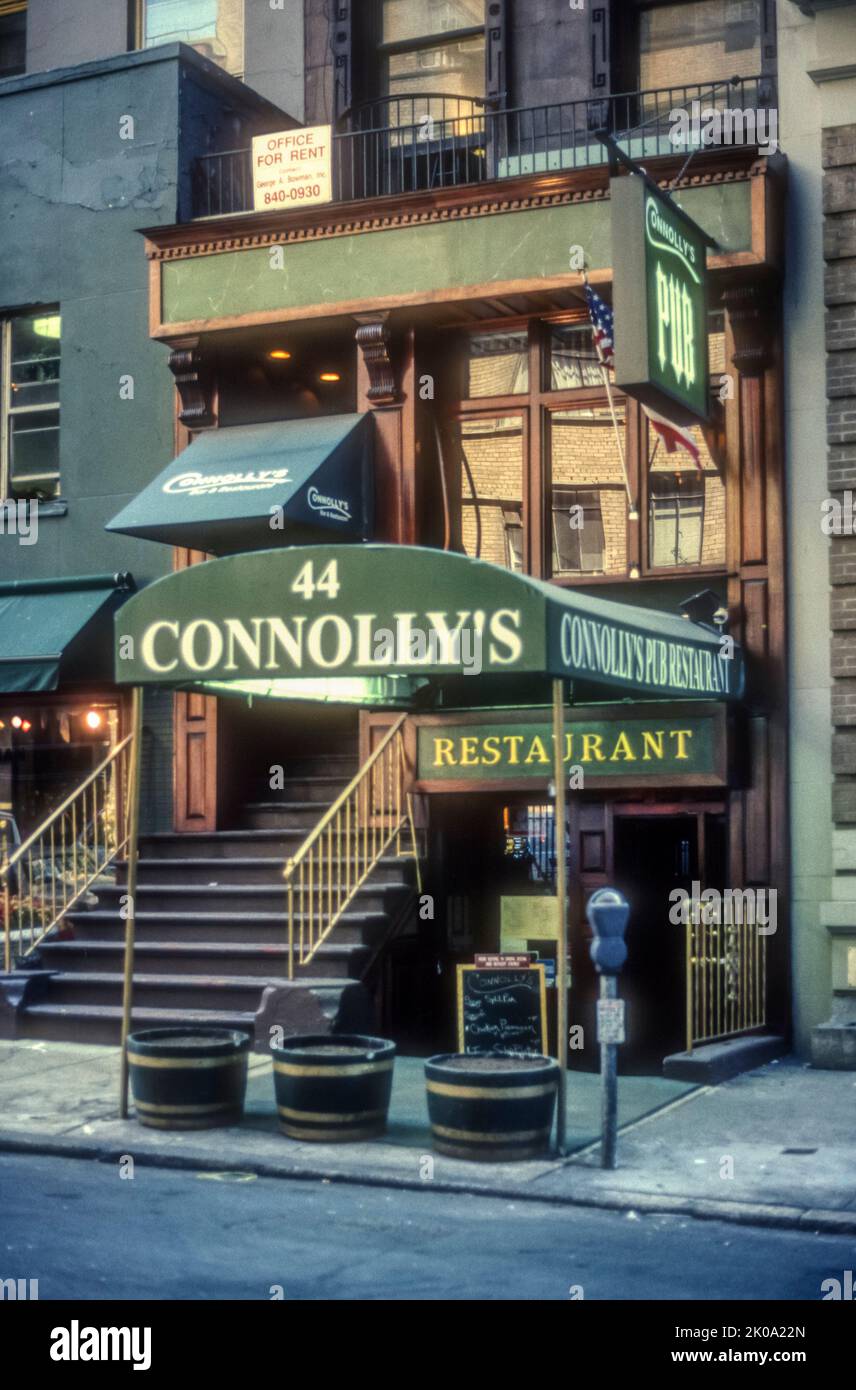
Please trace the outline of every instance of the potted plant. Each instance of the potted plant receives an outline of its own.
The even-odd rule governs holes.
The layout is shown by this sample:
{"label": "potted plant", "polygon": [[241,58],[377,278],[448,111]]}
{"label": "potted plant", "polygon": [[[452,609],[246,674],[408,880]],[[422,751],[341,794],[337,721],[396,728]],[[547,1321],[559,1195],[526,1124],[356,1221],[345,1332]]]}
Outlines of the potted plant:
{"label": "potted plant", "polygon": [[548,1150],[559,1077],[559,1064],[555,1059],[539,1054],[456,1054],[441,1054],[428,1059],[425,1064],[428,1108],[434,1147],[443,1154],[466,1159],[499,1162],[540,1157]]}
{"label": "potted plant", "polygon": [[127,1043],[130,1083],[138,1120],[144,1125],[164,1129],[201,1129],[236,1124],[243,1114],[251,1037],[243,1032],[224,1028],[187,1026],[146,1030],[130,1035]]}
{"label": "potted plant", "polygon": [[312,1035],[289,1036],[280,1046],[272,1046],[274,1080],[280,1127],[291,1138],[310,1141],[341,1142],[374,1138],[385,1131],[390,1100],[396,1045],[388,1040],[361,1035]]}

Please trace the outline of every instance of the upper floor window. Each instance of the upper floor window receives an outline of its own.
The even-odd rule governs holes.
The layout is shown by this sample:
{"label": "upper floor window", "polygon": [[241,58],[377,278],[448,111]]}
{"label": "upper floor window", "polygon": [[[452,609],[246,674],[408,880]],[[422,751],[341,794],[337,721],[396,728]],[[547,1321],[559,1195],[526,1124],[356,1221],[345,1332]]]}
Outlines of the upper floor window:
{"label": "upper floor window", "polygon": [[234,75],[241,76],[244,65],[244,0],[140,0],[139,31],[139,46],[145,48],[176,42],[184,42]]}
{"label": "upper floor window", "polygon": [[686,0],[682,3],[668,3],[644,8],[639,15],[639,85],[641,90],[682,87],[728,81],[732,76],[751,77],[761,72],[761,27],[760,0]]}
{"label": "upper floor window", "polygon": [[[485,59],[484,0],[381,0],[379,56],[380,64],[380,89],[384,95],[405,100],[425,94],[447,98],[426,106],[422,101],[418,116],[443,120],[466,115],[464,108],[456,111],[456,100],[483,97],[485,88]],[[409,116],[403,110],[391,124],[402,125],[416,123],[417,115]]]}
{"label": "upper floor window", "polygon": [[26,69],[26,42],[27,0],[0,0],[0,80],[24,73]]}
{"label": "upper floor window", "polygon": [[37,312],[0,319],[0,497],[49,500],[59,496],[59,425],[60,343],[61,321],[58,311],[41,309]]}

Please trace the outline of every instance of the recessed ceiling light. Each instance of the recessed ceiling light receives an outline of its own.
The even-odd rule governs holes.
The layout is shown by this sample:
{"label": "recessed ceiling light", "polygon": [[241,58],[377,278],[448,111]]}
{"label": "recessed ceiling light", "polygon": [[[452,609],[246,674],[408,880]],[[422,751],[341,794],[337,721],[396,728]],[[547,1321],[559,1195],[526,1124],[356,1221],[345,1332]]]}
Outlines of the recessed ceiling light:
{"label": "recessed ceiling light", "polygon": [[268,352],[269,358],[276,360],[288,360],[292,357],[289,351],[282,349],[274,349]]}
{"label": "recessed ceiling light", "polygon": [[319,375],[319,380],[323,382],[333,383],[338,382],[341,380],[340,374],[335,372],[324,372]]}

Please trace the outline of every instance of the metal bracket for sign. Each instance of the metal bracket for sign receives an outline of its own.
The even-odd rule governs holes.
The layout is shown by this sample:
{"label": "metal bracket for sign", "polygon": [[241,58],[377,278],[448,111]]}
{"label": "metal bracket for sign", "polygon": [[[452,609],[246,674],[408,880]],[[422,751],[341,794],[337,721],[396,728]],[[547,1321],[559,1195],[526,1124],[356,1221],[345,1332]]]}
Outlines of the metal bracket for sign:
{"label": "metal bracket for sign", "polygon": [[655,180],[633,159],[621,148],[612,134],[605,130],[594,131],[594,136],[607,148],[609,155],[609,175],[615,174],[619,164],[641,179],[657,196],[671,206],[677,214],[692,226],[709,249],[717,251],[722,249],[720,243],[708,233],[677,203],[669,192],[663,190]]}

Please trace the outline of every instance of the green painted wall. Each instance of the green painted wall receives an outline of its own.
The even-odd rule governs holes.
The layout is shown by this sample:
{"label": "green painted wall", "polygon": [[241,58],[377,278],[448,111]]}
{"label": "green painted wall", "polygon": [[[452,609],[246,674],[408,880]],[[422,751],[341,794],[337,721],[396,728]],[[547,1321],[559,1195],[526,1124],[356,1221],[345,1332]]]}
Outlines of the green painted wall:
{"label": "green painted wall", "polygon": [[[569,271],[569,247],[582,245],[590,269],[606,269],[612,264],[608,201],[490,215],[486,217],[358,234],[286,246],[283,269],[272,268],[269,249],[263,247],[167,262],[163,266],[162,310],[164,323],[198,322],[246,313],[281,310],[400,296],[423,296],[479,284],[561,275]],[[751,243],[750,190],[748,182],[695,190],[681,197],[682,204],[729,250],[747,250]]]}

